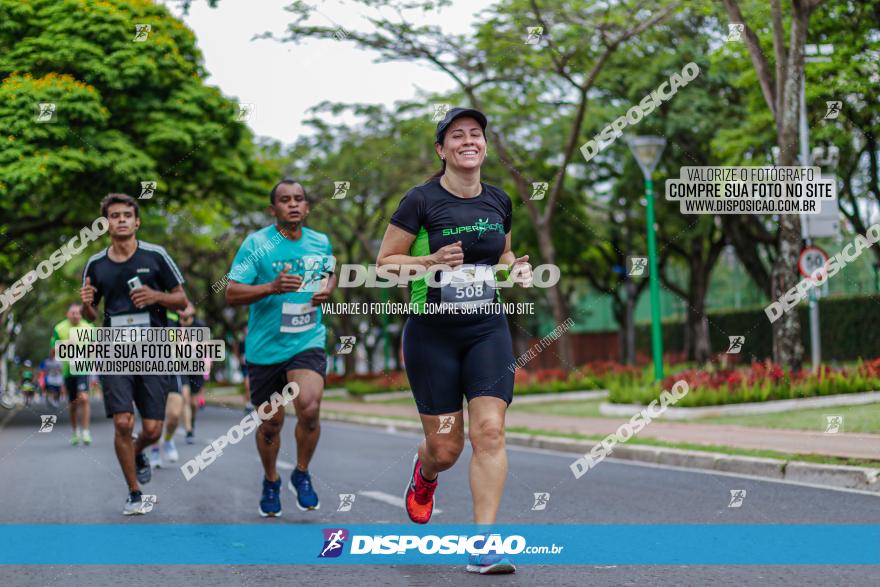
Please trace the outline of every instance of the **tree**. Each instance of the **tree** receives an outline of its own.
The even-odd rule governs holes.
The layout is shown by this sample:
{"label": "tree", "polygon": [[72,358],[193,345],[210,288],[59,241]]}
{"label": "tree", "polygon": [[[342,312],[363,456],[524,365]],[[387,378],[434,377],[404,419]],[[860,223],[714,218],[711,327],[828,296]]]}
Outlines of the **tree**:
{"label": "tree", "polygon": [[[825,0],[790,0],[791,10],[789,40],[786,47],[782,0],[770,1],[773,54],[773,67],[762,49],[760,40],[744,16],[737,0],[722,0],[731,22],[743,24],[745,41],[767,107],[775,121],[776,142],[780,151],[778,166],[791,166],[797,164],[799,101],[804,71],[804,53],[810,16]],[[773,267],[770,293],[773,300],[777,299],[798,283],[797,262],[801,247],[800,217],[792,214],[782,214],[779,221],[776,256]],[[775,362],[797,369],[801,368],[804,350],[801,341],[798,312],[786,312],[773,325],[773,349]]]}
{"label": "tree", "polygon": [[[140,200],[145,238],[167,231],[170,252],[178,258],[178,245],[203,235],[207,249],[221,233],[208,210],[244,208],[263,198],[271,178],[270,169],[257,159],[252,136],[240,119],[238,103],[205,84],[206,73],[193,33],[161,6],[138,0],[36,0],[27,3],[0,0],[0,173],[0,291],[6,288],[99,215],[98,202],[108,192],[126,192],[139,197],[142,181],[158,181],[154,197]],[[88,255],[86,250],[37,288],[63,294],[67,302],[75,298],[81,267]],[[203,216],[184,211],[190,203],[199,203]],[[194,256],[190,265],[182,264],[185,274],[205,259]],[[152,27],[138,36],[135,24]],[[11,310],[25,309],[27,300],[18,302]],[[188,292],[198,301],[201,292]]]}
{"label": "tree", "polygon": [[[109,192],[140,193],[142,181],[158,181],[155,197],[142,201],[146,209],[166,207],[173,202],[197,200],[209,192],[214,199],[237,203],[262,190],[265,174],[256,163],[250,134],[238,118],[238,105],[204,83],[205,74],[192,32],[171,16],[164,7],[134,1],[86,2],[43,0],[28,3],[0,0],[0,46],[8,48],[0,54],[0,129],[5,147],[0,152],[0,213],[6,238],[0,244],[0,254],[8,253],[13,241],[33,252],[45,245],[58,243],[57,228],[77,229],[96,218],[99,199]],[[50,122],[37,122],[36,109],[40,103],[55,105]],[[152,28],[144,42],[135,42],[135,23],[149,24]],[[46,202],[59,202],[62,197],[64,205],[46,206]]]}
{"label": "tree", "polygon": [[[620,47],[670,14],[679,4],[662,0],[649,2],[624,0],[608,8],[580,1],[561,4],[534,0],[507,0],[494,7],[492,15],[481,22],[473,35],[448,35],[435,26],[416,26],[406,20],[404,12],[409,9],[433,10],[444,3],[428,1],[411,2],[360,0],[366,6],[391,8],[398,18],[369,17],[373,32],[346,31],[345,39],[379,53],[381,61],[421,61],[449,76],[468,105],[492,113],[493,122],[488,133],[492,150],[496,151],[534,228],[542,263],[558,264],[553,232],[555,216],[566,196],[567,178],[578,148],[585,140],[583,133],[589,98],[606,62]],[[328,38],[335,29],[305,24],[313,9],[299,1],[291,8],[298,18],[290,25],[290,34],[284,41],[297,41],[306,38]],[[536,168],[551,168],[548,195],[541,205],[531,200],[532,182],[547,178],[533,174]],[[568,304],[559,286],[548,289],[554,320],[560,324],[568,318]],[[558,349],[563,368],[572,368],[570,339],[563,335]],[[524,45],[527,35],[522,23],[544,28],[537,46]]]}

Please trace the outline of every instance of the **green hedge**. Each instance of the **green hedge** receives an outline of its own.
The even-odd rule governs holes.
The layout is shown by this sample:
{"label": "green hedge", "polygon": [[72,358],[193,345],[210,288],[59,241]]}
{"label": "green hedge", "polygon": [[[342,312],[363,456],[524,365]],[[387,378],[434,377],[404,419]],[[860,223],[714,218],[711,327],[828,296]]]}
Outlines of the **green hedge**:
{"label": "green hedge", "polygon": [[[861,359],[871,359],[880,356],[880,296],[844,296],[821,299],[819,304],[821,345],[823,361],[851,361]],[[746,335],[746,341],[742,352],[744,361],[772,359],[772,328],[762,306],[733,310],[708,311],[710,343],[713,353],[724,352],[728,347],[728,335]],[[684,348],[684,338],[685,324],[683,320],[663,321],[663,334],[664,352],[682,352]],[[801,325],[801,337],[807,361],[810,355],[809,308],[804,302],[798,308]],[[636,341],[638,350],[651,355],[650,322],[636,326]]]}

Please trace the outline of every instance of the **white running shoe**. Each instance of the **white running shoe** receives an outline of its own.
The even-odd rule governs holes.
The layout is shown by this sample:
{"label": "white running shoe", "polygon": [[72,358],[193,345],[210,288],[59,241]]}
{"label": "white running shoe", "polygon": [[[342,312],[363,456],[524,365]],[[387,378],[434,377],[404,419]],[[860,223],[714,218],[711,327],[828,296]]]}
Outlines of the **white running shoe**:
{"label": "white running shoe", "polygon": [[159,447],[155,445],[151,450],[149,459],[151,468],[161,468],[162,462]]}
{"label": "white running shoe", "polygon": [[168,440],[163,443],[163,449],[164,455],[167,460],[172,463],[178,462],[179,458],[178,452],[175,445],[173,440]]}

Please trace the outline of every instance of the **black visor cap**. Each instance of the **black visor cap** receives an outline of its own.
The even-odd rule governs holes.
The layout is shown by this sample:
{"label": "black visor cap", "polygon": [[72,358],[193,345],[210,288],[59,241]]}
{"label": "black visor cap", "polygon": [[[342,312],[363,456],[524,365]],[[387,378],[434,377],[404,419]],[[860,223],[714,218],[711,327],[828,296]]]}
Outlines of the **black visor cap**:
{"label": "black visor cap", "polygon": [[483,113],[475,109],[457,108],[451,108],[446,114],[442,120],[438,123],[435,138],[436,143],[442,144],[445,133],[450,124],[455,120],[462,117],[470,117],[475,119],[480,125],[484,133],[487,126],[487,118]]}

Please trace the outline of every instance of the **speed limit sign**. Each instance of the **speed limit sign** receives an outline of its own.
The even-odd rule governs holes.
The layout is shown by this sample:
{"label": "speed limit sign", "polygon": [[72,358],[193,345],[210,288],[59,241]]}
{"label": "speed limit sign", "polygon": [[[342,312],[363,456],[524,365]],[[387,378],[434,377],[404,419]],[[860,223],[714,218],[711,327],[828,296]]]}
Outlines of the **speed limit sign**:
{"label": "speed limit sign", "polygon": [[828,254],[824,250],[816,246],[812,245],[803,248],[799,256],[798,263],[798,269],[801,275],[805,277],[812,277],[813,272],[825,266],[829,258]]}

